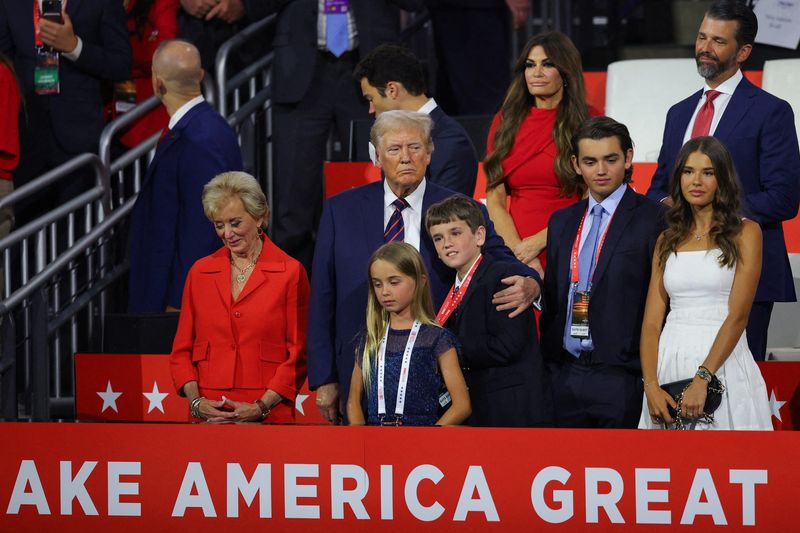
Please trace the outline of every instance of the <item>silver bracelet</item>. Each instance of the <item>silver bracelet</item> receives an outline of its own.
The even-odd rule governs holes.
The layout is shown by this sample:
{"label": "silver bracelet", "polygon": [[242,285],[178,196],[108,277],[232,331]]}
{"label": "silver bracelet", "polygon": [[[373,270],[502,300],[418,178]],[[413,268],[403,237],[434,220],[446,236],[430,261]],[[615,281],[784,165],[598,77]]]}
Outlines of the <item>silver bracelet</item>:
{"label": "silver bracelet", "polygon": [[190,413],[192,417],[197,418],[202,418],[199,410],[199,406],[201,401],[207,399],[204,397],[197,397],[190,402]]}

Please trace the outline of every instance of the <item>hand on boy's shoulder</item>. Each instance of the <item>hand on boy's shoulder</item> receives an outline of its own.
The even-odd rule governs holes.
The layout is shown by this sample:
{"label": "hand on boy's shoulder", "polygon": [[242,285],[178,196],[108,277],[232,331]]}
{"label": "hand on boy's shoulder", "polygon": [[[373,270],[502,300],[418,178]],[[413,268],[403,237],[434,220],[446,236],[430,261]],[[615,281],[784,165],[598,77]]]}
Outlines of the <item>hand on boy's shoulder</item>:
{"label": "hand on boy's shoulder", "polygon": [[492,301],[498,311],[503,311],[512,310],[509,314],[510,318],[517,316],[528,309],[539,296],[541,292],[541,288],[536,280],[532,278],[515,275],[501,279],[501,282],[509,287],[494,294]]}

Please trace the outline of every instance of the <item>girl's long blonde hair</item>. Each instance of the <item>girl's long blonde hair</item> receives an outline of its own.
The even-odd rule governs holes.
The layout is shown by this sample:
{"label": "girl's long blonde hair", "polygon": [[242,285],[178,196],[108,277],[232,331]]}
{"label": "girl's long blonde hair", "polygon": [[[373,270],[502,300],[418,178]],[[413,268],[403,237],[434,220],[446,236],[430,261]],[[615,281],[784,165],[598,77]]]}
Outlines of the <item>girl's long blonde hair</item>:
{"label": "girl's long blonde hair", "polygon": [[368,264],[367,279],[369,288],[367,297],[366,330],[361,361],[361,368],[365,389],[369,393],[369,385],[371,378],[371,369],[373,361],[377,361],[378,351],[389,321],[389,312],[380,305],[372,285],[371,267],[376,261],[382,260],[394,266],[401,273],[416,281],[413,297],[410,305],[413,318],[424,324],[439,327],[435,320],[435,316],[427,273],[422,257],[414,247],[406,243],[400,242],[386,243],[373,253]]}

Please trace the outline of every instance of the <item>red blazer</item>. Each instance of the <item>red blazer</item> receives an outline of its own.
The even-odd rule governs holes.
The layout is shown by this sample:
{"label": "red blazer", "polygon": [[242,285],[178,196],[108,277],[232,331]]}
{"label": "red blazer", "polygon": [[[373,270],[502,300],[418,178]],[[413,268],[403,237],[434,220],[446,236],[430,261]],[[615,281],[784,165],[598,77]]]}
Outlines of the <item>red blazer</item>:
{"label": "red blazer", "polygon": [[196,380],[201,390],[215,389],[227,394],[230,389],[250,389],[254,400],[269,388],[291,401],[277,405],[269,418],[274,420],[293,415],[295,397],[306,378],[307,357],[306,344],[309,283],[303,266],[274,245],[268,238],[264,238],[262,252],[245,286],[237,300],[233,301],[231,291],[231,270],[229,250],[224,247],[196,262],[190,270],[185,285],[179,322],[170,359],[173,381],[179,392],[187,382]]}

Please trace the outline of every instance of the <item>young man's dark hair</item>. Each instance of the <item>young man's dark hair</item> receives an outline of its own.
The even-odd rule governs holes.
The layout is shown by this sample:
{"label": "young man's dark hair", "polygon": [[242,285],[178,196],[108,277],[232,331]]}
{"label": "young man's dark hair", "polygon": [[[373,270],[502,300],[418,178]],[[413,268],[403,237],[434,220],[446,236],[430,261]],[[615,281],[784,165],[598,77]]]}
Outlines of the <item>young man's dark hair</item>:
{"label": "young man's dark hair", "polygon": [[368,55],[358,63],[354,70],[353,77],[358,82],[365,78],[371,86],[375,87],[381,96],[386,96],[385,89],[387,84],[392,81],[401,83],[407,92],[414,96],[418,96],[424,94],[426,90],[425,78],[422,65],[415,55],[408,49],[397,45],[385,44],[376,48]]}
{"label": "young man's dark hair", "polygon": [[[598,140],[610,137],[616,137],[624,154],[633,149],[633,143],[628,129],[625,125],[605,116],[598,116],[589,119],[582,123],[574,133],[572,139],[572,153],[577,159],[579,156],[579,142],[584,139]],[[626,183],[630,182],[633,171],[633,165],[628,169],[626,169],[624,181]]]}
{"label": "young man's dark hair", "polygon": [[718,0],[712,4],[705,15],[710,19],[726,21],[735,21],[738,23],[735,35],[738,48],[748,44],[753,44],[758,31],[758,21],[756,16],[753,11],[746,2],[739,0]]}

